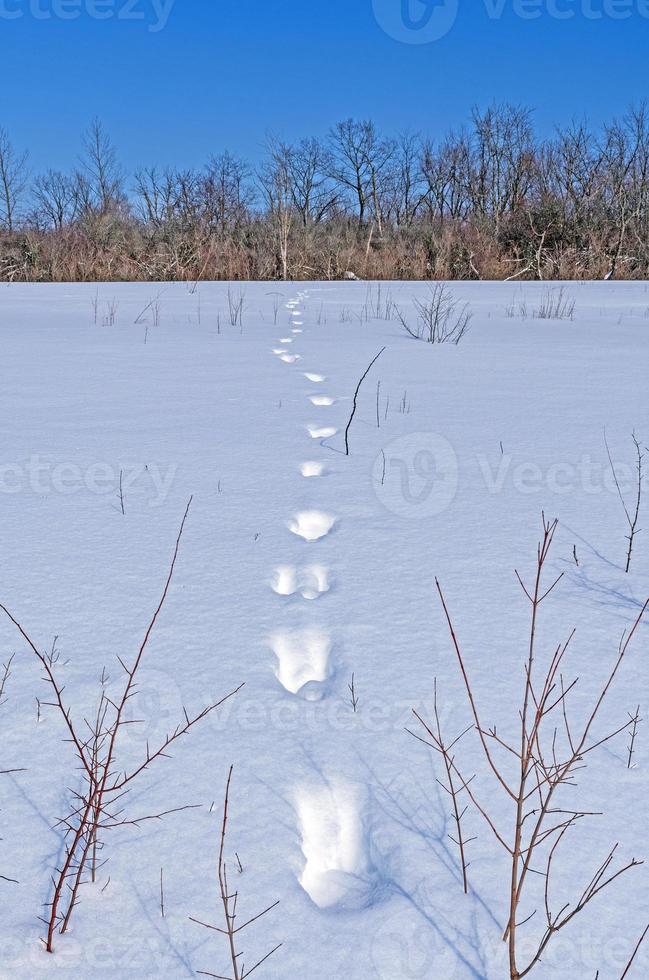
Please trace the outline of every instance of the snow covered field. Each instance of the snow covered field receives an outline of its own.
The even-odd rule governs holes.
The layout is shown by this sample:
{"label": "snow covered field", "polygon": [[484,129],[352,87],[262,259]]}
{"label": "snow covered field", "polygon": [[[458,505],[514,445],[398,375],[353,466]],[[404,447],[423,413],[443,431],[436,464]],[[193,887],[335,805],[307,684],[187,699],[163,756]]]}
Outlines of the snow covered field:
{"label": "snow covered field", "polygon": [[[565,284],[576,309],[572,320],[537,319],[547,284],[458,284],[453,290],[473,311],[471,329],[459,345],[429,345],[409,338],[397,320],[375,318],[378,291],[363,284],[258,284],[230,287],[230,306],[243,299],[242,323],[231,325],[227,285],[8,285],[0,288],[0,599],[43,652],[55,648],[55,669],[76,722],[93,716],[104,666],[111,692],[124,675],[116,657],[132,662],[162,592],[183,512],[194,495],[170,592],[146,653],[119,768],[128,768],[177,725],[245,682],[243,689],[198,725],[136,783],[124,802],[126,820],[191,805],[163,819],[108,831],[96,883],[83,885],[70,929],[48,957],[40,944],[54,870],[63,858],[61,826],[81,777],[60,715],[33,652],[5,615],[0,620],[0,664],[14,655],[0,713],[0,770],[26,770],[0,777],[0,874],[16,882],[0,880],[0,975],[4,977],[183,978],[203,972],[230,977],[226,938],[189,920],[224,925],[216,875],[225,779],[233,764],[226,857],[244,919],[280,901],[240,936],[248,968],[280,942],[282,946],[253,975],[291,980],[456,980],[509,977],[504,943],[509,886],[507,858],[472,805],[466,815],[470,891],[464,895],[438,756],[403,731],[413,727],[412,708],[431,721],[435,677],[444,727],[454,737],[472,721],[435,580],[442,584],[485,723],[513,736],[523,686],[530,609],[513,572],[532,577],[542,516],[560,519],[547,575],[565,575],[542,608],[538,656],[546,659],[578,627],[564,670],[567,683],[579,675],[571,709],[587,716],[628,629],[649,595],[649,534],[638,534],[629,575],[624,573],[628,526],[609,468],[604,433],[628,502],[633,503],[634,432],[648,445],[649,287],[645,284]],[[578,821],[557,859],[554,907],[575,901],[616,841],[620,865],[646,858],[649,734],[641,723],[629,769],[626,731],[605,744],[579,776],[570,806],[602,814]],[[649,918],[646,867],[638,867],[613,884],[558,935],[531,976],[542,978],[618,980]],[[647,702],[649,619],[640,625],[601,714],[597,732],[616,729]],[[498,825],[511,834],[511,805],[489,779],[473,732],[456,749]],[[405,282],[381,287],[409,318],[429,287]],[[521,932],[530,949],[544,928],[543,899],[533,890],[521,917],[538,911]],[[387,347],[362,386],[346,458],[343,437],[358,379],[382,346]],[[628,977],[648,975],[649,943],[638,954]]]}

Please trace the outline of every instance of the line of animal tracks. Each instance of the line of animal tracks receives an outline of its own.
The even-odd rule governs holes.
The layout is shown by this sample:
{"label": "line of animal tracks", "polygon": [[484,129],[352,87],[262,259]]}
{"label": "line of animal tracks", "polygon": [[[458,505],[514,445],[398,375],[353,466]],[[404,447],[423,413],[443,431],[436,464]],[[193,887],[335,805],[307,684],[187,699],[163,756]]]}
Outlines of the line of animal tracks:
{"label": "line of animal tracks", "polygon": [[[315,905],[323,909],[347,909],[367,905],[373,892],[365,820],[366,801],[364,787],[341,779],[331,760],[333,773],[294,789],[293,802],[299,826],[304,864],[299,882]],[[300,430],[305,449],[296,468],[296,478],[312,483],[307,497],[312,503],[310,507],[287,515],[286,531],[302,539],[304,559],[296,564],[280,564],[274,569],[272,588],[277,595],[308,603],[320,600],[331,589],[330,570],[319,558],[319,543],[330,534],[337,524],[336,516],[318,507],[318,484],[321,478],[335,475],[322,451],[324,441],[336,435],[339,429],[327,419],[327,410],[336,404],[336,398],[322,389],[327,377],[308,369],[298,351],[300,337],[305,329],[305,308],[309,292],[301,292],[286,304],[290,325],[271,352],[284,363],[293,368],[306,383],[305,396],[314,410],[314,420]],[[321,624],[321,619],[298,630],[279,627],[269,636],[269,645],[276,658],[276,678],[289,696],[311,702],[320,702],[334,695],[334,643],[331,630]]]}
{"label": "line of animal tracks", "polygon": [[[331,636],[327,630],[313,627],[297,631],[278,630],[271,638],[271,647],[277,659],[277,677],[284,688],[293,695],[312,701],[320,700],[326,695],[330,673]],[[277,594],[283,596],[298,596],[307,601],[317,600],[329,590],[329,569],[317,561],[317,542],[329,534],[336,523],[332,514],[314,508],[292,514],[287,523],[288,530],[303,540],[305,559],[301,566],[281,565],[275,569],[273,587]],[[287,365],[299,365],[302,359],[292,346],[303,332],[303,306],[308,294],[301,293],[286,304],[291,322],[290,335],[279,338],[279,345],[272,352]],[[307,396],[313,406],[320,409],[332,406],[335,399],[321,393],[317,387],[326,380],[321,374],[307,373],[302,375],[315,392]],[[299,462],[299,479],[315,480],[323,477],[328,470],[323,459],[309,459]],[[336,434],[337,430],[334,426],[315,423],[307,426],[304,437],[317,443]]]}

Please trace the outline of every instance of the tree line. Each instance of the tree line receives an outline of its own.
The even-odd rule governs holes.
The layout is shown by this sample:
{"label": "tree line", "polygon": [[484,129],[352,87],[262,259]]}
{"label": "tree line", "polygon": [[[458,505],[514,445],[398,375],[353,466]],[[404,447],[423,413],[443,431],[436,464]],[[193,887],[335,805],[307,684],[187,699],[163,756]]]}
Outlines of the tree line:
{"label": "tree line", "polygon": [[585,121],[556,129],[552,136],[541,140],[535,133],[530,109],[507,104],[474,110],[464,126],[434,140],[413,132],[386,135],[370,120],[347,119],[334,125],[323,139],[307,138],[292,142],[269,136],[261,162],[255,167],[228,152],[213,156],[202,169],[146,168],[127,176],[103,123],[96,119],[84,133],[75,169],[32,174],[28,157],[0,127],[0,281],[29,281],[256,279],[337,279],[349,274],[371,279],[624,279],[649,277],[649,115],[643,103],[594,131]]}

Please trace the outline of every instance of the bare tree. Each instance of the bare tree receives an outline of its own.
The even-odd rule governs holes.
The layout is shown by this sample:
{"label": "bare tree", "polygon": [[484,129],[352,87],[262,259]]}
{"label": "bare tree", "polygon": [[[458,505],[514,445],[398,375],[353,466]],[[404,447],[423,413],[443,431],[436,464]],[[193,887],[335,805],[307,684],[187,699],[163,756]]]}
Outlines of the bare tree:
{"label": "bare tree", "polygon": [[18,214],[18,209],[28,181],[27,152],[18,152],[14,147],[6,131],[0,127],[0,226],[10,232],[14,230]]}
{"label": "bare tree", "polygon": [[116,150],[102,123],[95,118],[82,136],[83,152],[81,159],[82,174],[87,182],[88,202],[101,215],[108,214],[120,208],[124,201],[123,185],[124,179],[122,170],[118,162]]}
{"label": "bare tree", "polygon": [[426,195],[426,190],[420,165],[422,149],[420,135],[407,132],[400,134],[396,142],[394,152],[385,182],[386,212],[397,227],[411,227]]}
{"label": "bare tree", "polygon": [[284,161],[289,179],[292,203],[299,215],[304,228],[321,223],[335,208],[339,196],[326,172],[326,151],[317,139],[304,139],[293,145],[287,144],[280,140],[273,140],[271,154],[278,156]]}
{"label": "bare tree", "polygon": [[534,146],[529,110],[505,104],[501,106],[492,106],[483,112],[473,110],[473,150],[469,194],[478,213],[494,220],[497,235],[504,216],[520,207],[531,187],[533,176]]}
{"label": "bare tree", "polygon": [[616,278],[623,251],[632,222],[638,215],[638,205],[647,193],[646,181],[649,162],[649,136],[645,106],[641,106],[605,128],[600,150],[602,165],[601,197],[607,209],[607,217],[613,232],[611,243],[609,247],[610,266],[604,278],[611,280]]}
{"label": "bare tree", "polygon": [[81,161],[75,172],[44,171],[28,187],[26,155],[16,153],[5,132],[0,135],[0,230],[11,231],[19,226],[25,237],[6,236],[0,244],[0,280],[159,279],[339,278],[351,270],[369,279],[623,279],[649,278],[649,112],[642,102],[596,130],[581,122],[559,130],[549,140],[535,138],[530,110],[508,104],[474,110],[469,123],[434,141],[408,132],[393,138],[380,133],[371,120],[348,119],[336,124],[323,141],[311,137],[291,143],[271,138],[262,171],[254,174],[246,162],[227,152],[214,156],[205,166],[173,169],[145,168],[136,172],[130,200],[115,148],[102,124],[96,119],[84,134]]}
{"label": "bare tree", "polygon": [[425,141],[422,151],[420,165],[422,179],[425,185],[424,203],[431,218],[438,221],[443,225],[446,220],[457,221],[467,216],[470,206],[469,196],[471,175],[471,149],[468,137],[465,133],[456,134],[451,132],[437,149],[430,141]]}
{"label": "bare tree", "polygon": [[253,203],[253,192],[251,182],[252,174],[247,164],[242,160],[233,156],[228,151],[212,158],[207,167],[201,190],[204,202],[206,223],[211,230],[224,237],[228,232],[235,233],[245,221],[249,214]]}
{"label": "bare tree", "polygon": [[158,228],[173,220],[177,196],[175,177],[172,171],[168,169],[161,173],[155,166],[137,171],[135,175],[136,213],[145,224]]}
{"label": "bare tree", "polygon": [[294,219],[294,206],[289,158],[286,146],[270,138],[267,147],[269,158],[259,173],[259,183],[265,198],[277,253],[281,278],[286,281],[289,277],[289,251],[290,237]]}
{"label": "bare tree", "polygon": [[379,232],[382,235],[383,209],[382,204],[383,182],[387,177],[388,168],[395,151],[394,142],[379,135],[373,122],[369,120],[359,122],[351,119],[339,123],[330,131],[328,141],[329,149],[328,168],[331,177],[352,195],[356,203],[359,226],[364,226],[369,209],[373,209]]}
{"label": "bare tree", "polygon": [[40,225],[59,231],[75,220],[78,215],[79,196],[75,179],[59,171],[49,170],[44,174],[37,176],[34,182],[33,192],[35,221]]}

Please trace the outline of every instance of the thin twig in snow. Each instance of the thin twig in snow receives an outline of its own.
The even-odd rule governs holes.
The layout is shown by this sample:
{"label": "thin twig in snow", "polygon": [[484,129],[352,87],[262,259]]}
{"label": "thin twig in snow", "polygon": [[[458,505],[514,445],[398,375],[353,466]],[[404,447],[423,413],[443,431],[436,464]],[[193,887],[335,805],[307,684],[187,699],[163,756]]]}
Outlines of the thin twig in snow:
{"label": "thin twig in snow", "polygon": [[364,380],[365,380],[373,366],[386,349],[384,346],[373,359],[364,373],[358,383],[353,398],[353,405],[351,414],[345,430],[345,454],[349,457],[349,433],[357,408],[357,401],[359,392]]}

